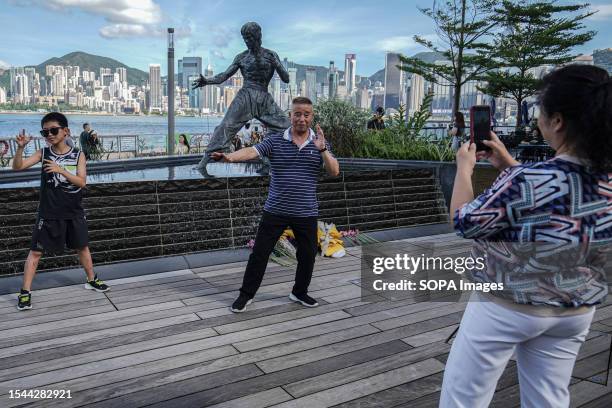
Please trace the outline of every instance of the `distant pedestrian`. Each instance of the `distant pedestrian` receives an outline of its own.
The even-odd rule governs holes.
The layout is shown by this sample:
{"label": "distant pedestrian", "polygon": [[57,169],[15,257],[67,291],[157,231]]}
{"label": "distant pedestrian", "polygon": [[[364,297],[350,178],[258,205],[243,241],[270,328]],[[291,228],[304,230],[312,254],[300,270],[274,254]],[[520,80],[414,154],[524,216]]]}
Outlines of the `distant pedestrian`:
{"label": "distant pedestrian", "polygon": [[380,130],[385,129],[384,116],[384,108],[380,106],[378,106],[374,114],[372,119],[367,123],[367,129],[374,130]]}
{"label": "distant pedestrian", "polygon": [[90,160],[95,157],[99,150],[99,142],[96,131],[92,129],[89,123],[83,123],[83,131],[80,135],[80,143],[81,149],[85,155],[86,159]]}

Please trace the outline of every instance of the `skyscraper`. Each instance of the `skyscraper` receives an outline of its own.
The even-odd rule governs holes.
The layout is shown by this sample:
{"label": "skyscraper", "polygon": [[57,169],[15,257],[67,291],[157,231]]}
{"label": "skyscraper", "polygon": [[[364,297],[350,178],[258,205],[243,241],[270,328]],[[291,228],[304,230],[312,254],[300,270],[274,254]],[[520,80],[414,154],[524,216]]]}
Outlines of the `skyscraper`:
{"label": "skyscraper", "polygon": [[356,86],[355,82],[356,70],[356,54],[345,54],[345,72],[344,72],[347,91],[349,95],[355,90]]}
{"label": "skyscraper", "polygon": [[111,73],[111,68],[105,68],[101,67],[100,70],[100,78],[104,77],[102,76],[108,74],[110,75]]}
{"label": "skyscraper", "polygon": [[127,69],[123,67],[120,67],[116,68],[116,73],[120,74],[119,75],[119,81],[122,83],[127,81]]}
{"label": "skyscraper", "polygon": [[280,106],[281,104],[281,80],[277,73],[275,72],[269,84],[268,89],[270,93],[273,97],[275,102]]}
{"label": "skyscraper", "polygon": [[403,92],[404,86],[403,75],[403,71],[398,68],[398,64],[401,66],[400,54],[389,52],[387,51],[385,61],[385,80],[384,87],[385,89],[383,105],[385,109],[398,109],[400,104],[405,102]]}
{"label": "skyscraper", "polygon": [[[203,99],[201,104],[201,108],[207,112],[213,112],[216,108],[216,104],[213,97],[215,88],[214,86],[204,86],[202,93],[202,97]],[[205,71],[204,76],[209,77],[213,76],[213,69],[211,64],[209,63]]]}
{"label": "skyscraper", "polygon": [[293,99],[294,98],[298,95],[297,82],[297,68],[295,68],[291,67],[286,70],[288,70],[289,78],[289,83],[290,95]]}
{"label": "skyscraper", "polygon": [[306,83],[305,96],[311,100],[314,104],[316,101],[317,92],[316,73],[316,69],[313,67],[306,67]]}
{"label": "skyscraper", "polygon": [[[179,61],[179,73],[178,86],[185,88],[192,88],[188,77],[192,76],[199,77],[200,74],[202,74],[202,57],[185,57]],[[182,70],[181,67],[181,62],[182,61]]]}
{"label": "skyscraper", "polygon": [[329,84],[329,91],[328,95],[329,99],[333,99],[337,96],[338,78],[338,73],[337,69],[334,65],[334,61],[330,61],[329,66],[329,76],[328,80]]}
{"label": "skyscraper", "polygon": [[162,105],[161,80],[161,68],[159,64],[150,64],[149,67],[150,96],[150,108],[156,108],[161,109]]}
{"label": "skyscraper", "polygon": [[410,81],[410,90],[408,104],[408,109],[411,114],[419,110],[425,95],[425,82],[424,78],[420,75],[412,73]]}

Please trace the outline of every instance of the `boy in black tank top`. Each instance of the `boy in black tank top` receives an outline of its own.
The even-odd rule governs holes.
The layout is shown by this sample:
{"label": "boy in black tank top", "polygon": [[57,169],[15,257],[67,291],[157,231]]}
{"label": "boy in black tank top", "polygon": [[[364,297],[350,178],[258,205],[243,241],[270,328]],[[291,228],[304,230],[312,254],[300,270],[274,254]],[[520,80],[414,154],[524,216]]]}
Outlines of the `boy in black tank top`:
{"label": "boy in black tank top", "polygon": [[17,137],[17,148],[12,166],[13,170],[24,170],[42,161],[41,175],[40,198],[37,220],[33,233],[31,247],[25,264],[23,284],[18,300],[18,310],[31,309],[31,285],[40,259],[43,254],[57,254],[63,252],[65,246],[76,250],[88,278],[84,288],[103,293],[110,288],[94,274],[92,260],[88,245],[88,234],[85,214],[82,205],[82,189],[86,184],[86,158],[78,149],[67,145],[66,140],[70,133],[67,119],[62,113],[52,112],[43,117],[41,121],[41,133],[50,145],[38,151],[29,158],[23,159],[23,150],[32,138],[21,134]]}

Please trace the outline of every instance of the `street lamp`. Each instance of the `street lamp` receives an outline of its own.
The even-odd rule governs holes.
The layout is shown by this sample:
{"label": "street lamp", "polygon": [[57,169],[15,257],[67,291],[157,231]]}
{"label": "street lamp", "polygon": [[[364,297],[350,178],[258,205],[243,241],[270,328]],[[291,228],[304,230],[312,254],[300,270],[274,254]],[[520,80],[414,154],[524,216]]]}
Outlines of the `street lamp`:
{"label": "street lamp", "polygon": [[168,58],[167,81],[168,109],[168,124],[167,155],[174,155],[174,130],[175,126],[174,117],[174,44],[174,28],[168,28]]}

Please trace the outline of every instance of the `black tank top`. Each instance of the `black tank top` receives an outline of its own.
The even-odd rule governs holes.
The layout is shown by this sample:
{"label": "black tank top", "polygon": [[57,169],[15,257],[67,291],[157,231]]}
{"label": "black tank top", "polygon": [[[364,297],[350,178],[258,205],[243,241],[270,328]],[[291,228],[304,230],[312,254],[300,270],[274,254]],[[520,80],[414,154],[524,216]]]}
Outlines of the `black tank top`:
{"label": "black tank top", "polygon": [[[39,214],[41,218],[52,219],[70,219],[84,216],[84,211],[82,205],[82,189],[71,183],[62,175],[55,173],[47,173],[41,170],[41,180],[40,195]],[[71,173],[76,175],[78,162],[81,153],[78,149],[73,147],[66,153],[61,155],[56,153],[49,147],[42,148],[42,162],[44,166],[45,160],[51,160]]]}

